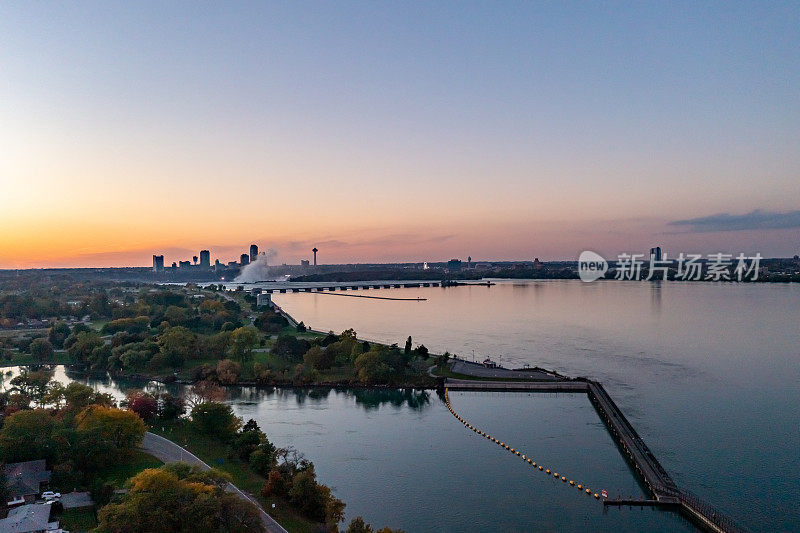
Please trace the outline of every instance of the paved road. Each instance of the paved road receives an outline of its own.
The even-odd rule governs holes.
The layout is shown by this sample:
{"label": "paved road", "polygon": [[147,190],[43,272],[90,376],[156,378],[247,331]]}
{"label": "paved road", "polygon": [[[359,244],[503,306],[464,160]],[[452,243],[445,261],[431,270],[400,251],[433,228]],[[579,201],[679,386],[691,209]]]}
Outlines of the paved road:
{"label": "paved road", "polygon": [[[165,463],[180,462],[184,462],[193,465],[197,465],[204,470],[210,470],[209,466],[186,449],[167,439],[153,433],[147,432],[144,437],[141,447],[144,451],[154,456]],[[265,512],[258,501],[246,494],[234,485],[228,482],[227,490],[237,495],[242,499],[251,503],[259,510],[260,514],[265,530],[270,533],[289,533],[281,526],[270,516]]]}

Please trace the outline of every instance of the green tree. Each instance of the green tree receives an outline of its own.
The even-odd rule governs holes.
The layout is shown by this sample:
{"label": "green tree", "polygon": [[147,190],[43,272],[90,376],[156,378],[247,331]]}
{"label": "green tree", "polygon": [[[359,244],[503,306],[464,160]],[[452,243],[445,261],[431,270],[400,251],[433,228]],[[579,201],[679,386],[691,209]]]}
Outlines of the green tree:
{"label": "green tree", "polygon": [[350,523],[347,528],[346,533],[374,533],[373,527],[364,521],[363,517],[357,515]]}
{"label": "green tree", "polygon": [[134,533],[142,531],[153,531],[156,524],[158,531],[169,532],[228,533],[249,533],[262,530],[263,526],[258,512],[253,505],[220,488],[218,479],[180,466],[169,465],[158,469],[148,469],[141,472],[128,481],[128,491],[119,503],[111,503],[102,508],[98,515],[97,533]]}
{"label": "green tree", "polygon": [[41,364],[52,359],[54,351],[51,342],[44,338],[35,338],[31,344],[29,349],[32,356]]}
{"label": "green tree", "polygon": [[231,335],[229,352],[231,356],[244,362],[251,358],[253,347],[257,344],[259,335],[257,329],[252,326],[244,326],[233,331]]}
{"label": "green tree", "polygon": [[186,328],[181,326],[167,328],[158,338],[158,344],[161,352],[167,365],[173,368],[180,368],[185,362],[193,357],[197,349],[197,339],[196,335]]}
{"label": "green tree", "polygon": [[81,368],[105,368],[110,352],[97,332],[91,331],[78,331],[76,327],[70,336],[66,339],[65,344],[72,363]]}
{"label": "green tree", "polygon": [[324,350],[318,346],[312,346],[303,357],[304,363],[307,367],[319,370],[324,370],[329,369],[333,365],[335,356],[334,355],[335,350],[330,349],[335,345],[330,345]]}
{"label": "green tree", "polygon": [[22,397],[23,401],[27,404],[31,402],[43,408],[48,398],[50,391],[54,384],[52,380],[53,372],[47,369],[43,369],[35,371],[31,371],[27,368],[23,368],[20,374],[11,380],[12,392],[18,392]]}
{"label": "green tree", "polygon": [[307,518],[334,526],[343,519],[345,503],[333,497],[328,486],[320,484],[316,481],[316,474],[312,466],[295,474],[292,480],[292,486],[288,494],[289,499]]}
{"label": "green tree", "polygon": [[376,350],[372,350],[357,357],[355,361],[355,369],[359,380],[364,383],[384,384],[389,381],[392,371],[391,367],[386,363],[381,352]]}
{"label": "green tree", "polygon": [[60,423],[46,411],[41,409],[16,412],[7,418],[0,433],[0,447],[4,461],[10,463],[46,458],[51,464],[57,455],[57,447],[52,437],[55,431],[60,427]]}
{"label": "green tree", "polygon": [[64,321],[58,321],[48,330],[48,338],[53,347],[60,349],[64,347],[64,342],[70,334],[70,328]]}
{"label": "green tree", "polygon": [[213,436],[224,442],[228,442],[233,439],[241,426],[242,422],[233,412],[232,408],[229,405],[215,402],[205,402],[197,405],[191,410],[191,421],[196,430],[201,433]]}
{"label": "green tree", "polygon": [[270,471],[277,465],[277,448],[264,436],[259,444],[256,448],[250,455],[248,461],[253,470],[263,476],[267,476]]}
{"label": "green tree", "polygon": [[140,443],[146,431],[146,426],[140,417],[132,412],[104,406],[93,405],[86,408],[78,417],[79,421],[77,427],[78,431],[86,433],[91,432],[98,434],[105,440],[112,443],[120,453],[132,452]]}

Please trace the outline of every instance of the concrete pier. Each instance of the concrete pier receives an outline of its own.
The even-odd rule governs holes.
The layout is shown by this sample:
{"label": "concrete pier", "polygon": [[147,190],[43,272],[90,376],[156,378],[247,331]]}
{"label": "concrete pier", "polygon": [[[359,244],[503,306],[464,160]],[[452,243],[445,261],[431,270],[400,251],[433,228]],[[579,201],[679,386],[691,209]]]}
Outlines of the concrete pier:
{"label": "concrete pier", "polygon": [[716,533],[740,532],[747,531],[727,516],[700,498],[677,486],[600,383],[585,379],[566,379],[559,381],[489,381],[457,380],[447,378],[445,382],[445,390],[474,391],[566,392],[573,393],[586,393],[626,460],[631,464],[636,474],[653,497],[645,500],[604,500],[605,505],[628,505],[673,507],[678,510],[702,529]]}

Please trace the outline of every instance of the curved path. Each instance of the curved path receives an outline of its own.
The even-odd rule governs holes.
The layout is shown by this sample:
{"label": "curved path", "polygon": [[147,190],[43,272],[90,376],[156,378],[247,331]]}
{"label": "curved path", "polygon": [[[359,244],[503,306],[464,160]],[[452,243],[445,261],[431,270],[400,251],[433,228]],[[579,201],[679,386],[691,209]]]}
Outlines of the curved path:
{"label": "curved path", "polygon": [[[169,440],[153,433],[147,432],[144,437],[141,446],[142,450],[154,456],[165,463],[182,462],[192,465],[197,465],[203,470],[210,470],[210,466],[184,448]],[[289,533],[266,513],[257,500],[249,496],[229,482],[225,490],[235,494],[240,498],[254,505],[258,510],[265,530],[270,533]]]}

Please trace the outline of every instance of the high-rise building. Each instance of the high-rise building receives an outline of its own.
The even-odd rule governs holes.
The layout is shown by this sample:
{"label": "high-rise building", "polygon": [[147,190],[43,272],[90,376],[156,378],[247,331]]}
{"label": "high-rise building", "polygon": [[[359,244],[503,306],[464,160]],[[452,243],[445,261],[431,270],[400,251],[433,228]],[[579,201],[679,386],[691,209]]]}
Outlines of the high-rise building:
{"label": "high-rise building", "polygon": [[200,267],[203,268],[210,268],[210,252],[207,250],[201,250],[200,253]]}
{"label": "high-rise building", "polygon": [[650,257],[652,261],[655,261],[660,262],[662,259],[662,251],[660,247],[655,247],[650,249]]}
{"label": "high-rise building", "polygon": [[257,258],[258,254],[258,246],[255,244],[251,244],[249,251],[249,261],[251,262],[255,262]]}
{"label": "high-rise building", "polygon": [[162,255],[153,255],[153,271],[156,272],[163,272],[164,268],[164,256]]}
{"label": "high-rise building", "polygon": [[250,256],[247,254],[242,254],[240,257],[240,264],[243,266],[249,264],[250,260]]}

